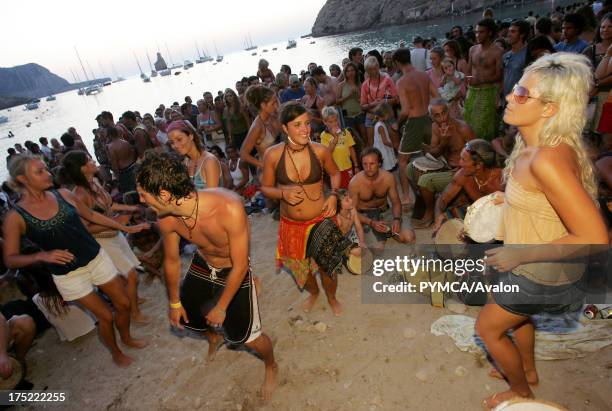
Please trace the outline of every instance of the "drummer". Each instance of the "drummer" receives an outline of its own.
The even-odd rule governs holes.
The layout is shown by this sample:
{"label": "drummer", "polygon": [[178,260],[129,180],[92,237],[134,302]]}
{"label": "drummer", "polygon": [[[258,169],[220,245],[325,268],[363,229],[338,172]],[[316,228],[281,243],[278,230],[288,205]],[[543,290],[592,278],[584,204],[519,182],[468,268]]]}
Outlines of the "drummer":
{"label": "drummer", "polygon": [[[427,228],[433,223],[435,194],[442,192],[451,181],[461,165],[461,153],[466,143],[477,136],[467,123],[450,116],[447,102],[442,99],[433,99],[429,106],[429,114],[433,121],[431,145],[423,144],[423,151],[443,160],[449,165],[442,170],[427,173],[420,176],[416,182],[426,206],[426,211],[421,220],[415,222],[414,228]],[[408,169],[413,170],[414,165]],[[419,162],[418,157],[415,161]]]}
{"label": "drummer", "polygon": [[359,214],[359,219],[365,231],[372,231],[377,240],[376,248],[380,250],[384,248],[387,239],[392,238],[401,243],[412,243],[415,239],[415,231],[410,228],[402,228],[402,208],[397,189],[397,184],[393,174],[381,168],[382,164],[382,154],[378,149],[370,147],[364,150],[361,155],[362,171],[356,174],[349,183],[349,195]]}
{"label": "drummer", "polygon": [[502,181],[502,171],[497,160],[499,156],[495,151],[491,143],[481,139],[475,139],[466,143],[461,151],[460,160],[460,169],[454,173],[452,180],[437,199],[435,203],[435,221],[433,229],[435,233],[447,218],[445,210],[461,192],[465,193],[472,203],[482,197],[495,192],[504,191],[504,185]]}

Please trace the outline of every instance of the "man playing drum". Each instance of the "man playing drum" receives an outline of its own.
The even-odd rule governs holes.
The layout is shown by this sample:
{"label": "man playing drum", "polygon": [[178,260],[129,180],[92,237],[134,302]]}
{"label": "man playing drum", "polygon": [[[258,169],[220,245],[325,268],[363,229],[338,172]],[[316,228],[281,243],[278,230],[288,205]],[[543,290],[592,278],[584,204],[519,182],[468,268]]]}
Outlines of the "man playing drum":
{"label": "man playing drum", "polygon": [[[382,155],[378,149],[369,147],[361,153],[362,170],[352,178],[349,184],[349,195],[356,206],[360,220],[366,230],[371,229],[377,240],[376,248],[383,249],[387,239],[392,237],[401,243],[412,243],[415,239],[414,229],[402,229],[402,208],[394,176],[389,172],[382,169]],[[389,203],[391,203],[391,213],[389,213]]]}
{"label": "man playing drum", "polygon": [[497,155],[491,143],[481,139],[476,139],[468,142],[461,151],[460,158],[460,169],[453,174],[452,181],[446,187],[435,203],[435,218],[434,231],[437,231],[446,219],[445,211],[448,206],[462,190],[468,197],[472,203],[482,197],[495,192],[504,190],[504,186],[502,182],[502,169],[498,167],[497,159]]}
{"label": "man playing drum", "polygon": [[[461,163],[461,153],[466,143],[477,136],[466,122],[450,117],[448,105],[443,99],[433,99],[429,106],[429,113],[433,121],[431,145],[424,145],[424,150],[435,157],[443,157],[450,169],[426,173],[412,180],[418,183],[418,188],[426,206],[426,211],[421,220],[416,224],[414,228],[425,228],[432,224],[434,215],[434,208],[435,194],[443,191],[453,178]],[[417,168],[421,158],[417,158],[409,169],[411,171]]]}

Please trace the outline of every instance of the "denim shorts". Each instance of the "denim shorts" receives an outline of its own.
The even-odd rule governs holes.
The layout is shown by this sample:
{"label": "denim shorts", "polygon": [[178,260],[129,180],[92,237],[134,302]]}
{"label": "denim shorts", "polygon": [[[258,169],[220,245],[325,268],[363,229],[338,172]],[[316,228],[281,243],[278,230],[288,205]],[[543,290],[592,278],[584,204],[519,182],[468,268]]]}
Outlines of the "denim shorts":
{"label": "denim shorts", "polygon": [[575,283],[556,286],[544,285],[534,282],[523,276],[515,274],[511,272],[503,272],[499,273],[488,275],[489,283],[495,285],[511,286],[518,285],[518,292],[508,292],[501,290],[492,290],[491,293],[495,302],[505,310],[518,315],[527,316],[542,313],[560,314],[570,311],[575,310],[577,305],[583,300],[586,294],[583,287],[583,281],[579,280]]}

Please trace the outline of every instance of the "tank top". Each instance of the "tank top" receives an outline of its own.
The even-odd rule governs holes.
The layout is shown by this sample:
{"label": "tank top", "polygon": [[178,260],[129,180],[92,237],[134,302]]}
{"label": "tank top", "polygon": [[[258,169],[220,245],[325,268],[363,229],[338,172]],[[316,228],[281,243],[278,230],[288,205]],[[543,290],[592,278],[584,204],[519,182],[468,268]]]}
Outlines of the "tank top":
{"label": "tank top", "polygon": [[[240,168],[240,163],[241,159],[239,157],[234,170],[233,171],[230,166],[230,174],[232,178],[233,183],[234,187],[241,183],[242,177],[242,171]],[[247,181],[250,180],[250,171],[247,167]]]}
{"label": "tank top", "polygon": [[[201,171],[205,159],[202,159],[197,166],[195,172],[193,176],[191,176],[192,180],[197,191],[200,191],[208,188],[207,182],[204,176],[203,178]],[[223,187],[222,172],[219,168],[219,178],[218,187]]]}
{"label": "tank top", "polygon": [[[360,103],[358,97],[353,95],[349,98],[343,101],[342,107],[346,112],[348,117],[353,117],[358,116],[361,112],[361,108]],[[351,92],[351,88],[349,84],[345,83],[342,88],[341,94],[342,98],[346,98]]]}
{"label": "tank top", "polygon": [[[504,244],[511,245],[522,245],[547,244],[568,234],[567,229],[543,192],[525,190],[516,179],[510,176],[506,187],[502,229]],[[544,262],[519,265],[512,271],[514,274],[521,275],[537,283],[547,285],[562,285],[574,283],[582,277],[585,267],[583,263],[565,262]]]}
{"label": "tank top", "polygon": [[381,134],[380,130],[382,127],[385,131],[388,139],[391,140],[390,134],[386,125],[383,121],[379,121],[374,125],[374,130],[373,147],[378,149],[381,152],[383,160],[383,167],[386,171],[390,171],[395,167],[397,163],[397,159],[393,148],[388,146],[384,144]]}
{"label": "tank top", "polygon": [[86,265],[98,255],[100,246],[87,230],[83,224],[76,209],[70,204],[56,191],[52,189],[51,193],[55,196],[58,204],[58,213],[48,220],[41,220],[33,216],[19,205],[15,205],[15,209],[22,217],[26,224],[26,231],[25,236],[45,251],[57,249],[66,249],[75,256],[75,260],[65,265],[53,264],[46,264],[53,275],[64,275]]}

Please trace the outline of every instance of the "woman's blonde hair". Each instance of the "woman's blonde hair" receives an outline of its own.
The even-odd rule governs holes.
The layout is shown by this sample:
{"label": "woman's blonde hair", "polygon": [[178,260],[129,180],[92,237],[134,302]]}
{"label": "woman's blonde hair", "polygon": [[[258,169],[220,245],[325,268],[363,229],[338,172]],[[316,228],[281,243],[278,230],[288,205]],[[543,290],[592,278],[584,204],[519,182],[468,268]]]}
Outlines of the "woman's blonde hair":
{"label": "woman's blonde hair", "polygon": [[28,154],[20,154],[11,158],[8,164],[8,168],[10,179],[8,183],[10,188],[16,191],[20,190],[23,186],[20,182],[16,181],[18,176],[26,175],[27,168],[30,161],[38,159],[38,158]]}
{"label": "woman's blonde hair", "polygon": [[[556,104],[558,112],[546,121],[540,133],[538,145],[544,147],[554,147],[564,142],[575,151],[580,171],[580,177],[583,187],[595,201],[597,194],[597,186],[593,166],[587,154],[582,138],[582,132],[586,123],[586,111],[589,98],[589,93],[593,85],[592,69],[588,60],[585,56],[574,53],[555,53],[541,57],[525,69],[524,75],[537,75],[537,80],[535,89],[543,102]],[[516,138],[516,143],[504,170],[504,181],[508,180],[515,166],[516,161],[525,146],[523,138]]]}

